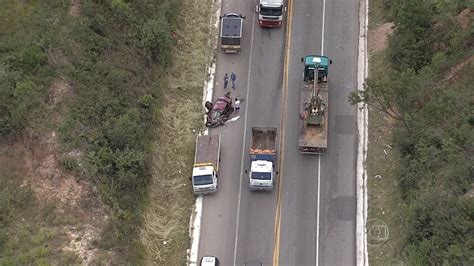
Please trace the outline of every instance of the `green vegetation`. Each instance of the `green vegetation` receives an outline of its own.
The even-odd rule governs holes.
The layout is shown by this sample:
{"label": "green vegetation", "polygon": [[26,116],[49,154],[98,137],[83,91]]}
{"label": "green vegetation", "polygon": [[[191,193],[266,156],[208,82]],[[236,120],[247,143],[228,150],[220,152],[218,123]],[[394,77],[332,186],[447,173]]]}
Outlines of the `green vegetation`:
{"label": "green vegetation", "polygon": [[370,196],[369,217],[382,220],[387,223],[390,230],[389,240],[381,246],[371,247],[370,261],[380,266],[403,261],[408,265],[474,265],[473,241],[474,237],[474,200],[473,196],[474,156],[474,46],[474,27],[471,16],[463,17],[459,14],[467,8],[474,9],[471,1],[430,1],[422,0],[406,1],[398,0],[386,5],[384,12],[390,14],[396,28],[389,40],[388,48],[371,60],[371,70],[365,93],[353,93],[350,98],[352,102],[366,101],[372,110],[371,121],[378,125],[384,125],[384,130],[375,131],[373,126],[370,138],[374,140],[369,151],[369,192]]}
{"label": "green vegetation", "polygon": [[[2,138],[13,140],[20,138],[26,129],[38,132],[45,128],[57,131],[60,137],[62,150],[78,149],[84,155],[78,158],[63,157],[62,164],[67,171],[79,171],[98,187],[102,200],[106,205],[110,214],[109,222],[97,244],[99,248],[118,252],[119,256],[111,258],[114,263],[140,263],[143,259],[143,247],[138,236],[151,175],[150,168],[152,144],[156,137],[157,115],[163,103],[163,94],[168,88],[167,73],[173,65],[171,49],[176,43],[172,33],[176,27],[182,1],[172,0],[153,1],[143,0],[81,1],[79,18],[68,15],[69,1],[54,0],[50,1],[1,1],[0,20],[0,34],[2,38],[0,45],[0,134]],[[51,84],[58,79],[65,79],[71,87],[59,107],[50,108]],[[38,236],[31,242],[38,243],[49,239]],[[21,189],[13,187],[12,195]],[[42,254],[47,253],[44,249],[37,251]],[[57,115],[60,119],[50,119]]]}
{"label": "green vegetation", "polygon": [[[0,31],[2,35],[2,41],[0,44],[0,133],[2,137],[17,133],[43,116],[45,108],[44,103],[47,95],[47,91],[46,87],[50,82],[52,75],[52,68],[49,66],[47,57],[43,49],[42,39],[47,37],[40,34],[45,31],[43,25],[32,22],[39,16],[33,12],[40,7],[34,4],[28,5],[17,5],[10,1],[2,1],[3,8],[0,11]],[[29,30],[23,29],[24,24],[28,24],[33,27]]]}
{"label": "green vegetation", "polygon": [[34,199],[31,188],[27,185],[22,183],[17,169],[0,166],[0,265],[22,265],[41,264],[39,265],[56,264],[61,265],[79,263],[78,258],[73,254],[62,251],[58,244],[64,241],[65,235],[59,230],[54,226],[67,224],[67,222],[59,219],[54,213],[54,206],[41,206]]}
{"label": "green vegetation", "polygon": [[[149,203],[145,211],[143,226],[141,232],[141,240],[145,248],[145,264],[150,265],[186,265],[186,250],[191,247],[189,234],[189,219],[195,199],[189,181],[194,157],[195,137],[203,127],[202,107],[202,91],[204,83],[208,78],[207,69],[213,59],[214,47],[214,42],[217,35],[213,26],[215,21],[212,10],[217,8],[212,0],[183,1],[181,16],[178,19],[176,34],[179,42],[171,50],[174,61],[169,72],[169,88],[163,94],[163,101],[159,114],[159,128],[152,168],[152,179],[149,194]],[[209,41],[211,36],[214,41]]]}

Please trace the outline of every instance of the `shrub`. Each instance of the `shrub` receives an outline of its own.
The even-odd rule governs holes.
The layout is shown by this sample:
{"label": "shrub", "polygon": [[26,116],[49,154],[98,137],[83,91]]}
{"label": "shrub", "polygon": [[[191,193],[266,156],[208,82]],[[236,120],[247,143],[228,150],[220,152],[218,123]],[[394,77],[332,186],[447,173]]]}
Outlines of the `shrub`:
{"label": "shrub", "polygon": [[77,161],[74,157],[68,156],[66,156],[61,162],[63,166],[64,169],[68,171],[73,171],[79,168],[77,167],[79,166]]}
{"label": "shrub", "polygon": [[47,57],[40,47],[36,45],[31,45],[24,47],[14,53],[10,54],[7,58],[7,63],[10,70],[15,71],[19,71],[29,73],[33,71],[38,69],[39,67],[44,66],[47,62]]}
{"label": "shrub", "polygon": [[160,17],[156,19],[151,19],[145,22],[142,28],[138,43],[139,47],[144,49],[148,52],[152,59],[159,62],[165,66],[169,65],[171,57],[170,51],[171,53],[172,40],[170,35],[171,31],[170,28],[169,23],[164,17]]}
{"label": "shrub", "polygon": [[142,120],[140,116],[140,112],[135,108],[133,109],[129,109],[127,113],[121,116],[117,119],[111,121],[111,128],[107,132],[106,136],[112,149],[117,149],[122,150],[128,147],[137,148],[142,147],[143,139],[145,136],[145,132],[146,126],[142,124]]}
{"label": "shrub", "polygon": [[40,111],[44,105],[45,90],[43,86],[37,84],[31,80],[24,78],[18,73],[7,71],[5,72],[0,72],[0,134],[5,136],[9,134],[18,132],[24,128],[33,120],[44,115]]}
{"label": "shrub", "polygon": [[423,0],[415,0],[411,1],[400,1],[395,18],[394,23],[396,28],[394,34],[389,38],[388,56],[393,67],[398,70],[414,69],[416,72],[429,63],[433,53],[431,45],[433,41],[431,37],[431,10],[429,5]]}

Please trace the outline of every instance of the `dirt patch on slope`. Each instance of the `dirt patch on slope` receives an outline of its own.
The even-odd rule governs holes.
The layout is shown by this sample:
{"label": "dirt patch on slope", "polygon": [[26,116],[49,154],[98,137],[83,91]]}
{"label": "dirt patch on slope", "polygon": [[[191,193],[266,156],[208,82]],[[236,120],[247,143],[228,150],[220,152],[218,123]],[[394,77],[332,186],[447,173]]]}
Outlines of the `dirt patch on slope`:
{"label": "dirt patch on slope", "polygon": [[60,103],[66,98],[70,96],[71,96],[72,90],[72,85],[67,82],[64,78],[60,78],[60,79],[55,80],[51,86],[50,86],[48,102],[51,105],[55,106]]}
{"label": "dirt patch on slope", "polygon": [[463,29],[467,29],[470,23],[472,16],[473,13],[471,9],[465,9],[457,16],[457,20],[459,24],[460,24]]}
{"label": "dirt patch on slope", "polygon": [[0,164],[18,170],[18,175],[23,177],[22,186],[29,186],[32,190],[37,201],[40,206],[54,206],[54,212],[59,221],[66,219],[66,223],[62,222],[45,225],[60,235],[67,236],[62,241],[56,242],[55,247],[65,251],[72,251],[86,264],[97,258],[98,250],[93,244],[99,236],[99,230],[106,221],[105,213],[95,187],[85,181],[78,180],[75,174],[66,172],[61,165],[59,152],[57,134],[53,131],[40,133],[36,132],[25,132],[16,142],[0,145]]}
{"label": "dirt patch on slope", "polygon": [[474,62],[474,55],[471,56],[464,59],[460,62],[454,65],[445,76],[442,81],[443,82],[452,81],[452,80],[457,78],[465,67]]}
{"label": "dirt patch on slope", "polygon": [[391,23],[385,23],[377,27],[376,29],[368,31],[368,50],[370,54],[372,54],[380,51],[386,48],[388,44],[388,37],[392,34],[394,30],[393,28],[394,24],[390,22]]}
{"label": "dirt patch on slope", "polygon": [[[84,178],[85,173],[78,168],[73,171],[67,171],[63,165],[64,158],[70,158],[76,161],[80,167],[83,154],[78,150],[71,151],[61,150],[57,132],[50,129],[37,130],[28,129],[23,131],[22,135],[12,142],[0,145],[0,164],[18,169],[19,173],[23,178],[22,184],[31,188],[40,206],[48,206],[53,205],[55,214],[60,219],[73,219],[72,223],[68,222],[57,225],[48,225],[53,230],[67,237],[58,245],[61,250],[73,252],[87,265],[97,257],[99,251],[93,244],[99,237],[100,228],[106,223],[107,217],[96,188]],[[64,78],[53,81],[49,89],[48,105],[51,110],[53,128],[61,119],[61,104],[72,92],[72,87]]]}
{"label": "dirt patch on slope", "polygon": [[68,13],[70,16],[75,17],[79,17],[80,14],[81,0],[72,0],[70,6]]}
{"label": "dirt patch on slope", "polygon": [[[99,229],[105,222],[106,217],[99,197],[96,188],[86,181],[78,180],[77,174],[70,173],[64,170],[60,160],[60,153],[58,149],[58,138],[55,131],[51,131],[42,134],[32,133],[25,135],[22,139],[22,143],[15,143],[12,147],[22,160],[23,168],[25,171],[25,181],[32,189],[35,196],[41,204],[54,204],[57,215],[62,216],[74,217],[77,226],[65,226],[57,229],[65,234],[68,238],[68,242],[63,244],[62,249],[66,251],[73,251],[82,259],[84,263],[88,263],[96,257],[98,251],[92,244],[99,236]],[[79,157],[81,153],[76,153]]]}
{"label": "dirt patch on slope", "polygon": [[[24,136],[23,141],[23,147],[17,147],[20,145],[15,145],[18,152],[22,154],[24,167],[27,171],[27,181],[31,184],[36,196],[40,201],[44,202],[55,201],[58,212],[65,212],[72,210],[82,216],[92,216],[91,210],[84,209],[85,205],[89,206],[96,197],[95,189],[86,182],[81,180],[77,180],[74,174],[66,172],[63,167],[59,158],[59,154],[57,144],[59,140],[55,131],[42,134],[32,133]],[[100,202],[96,201],[96,206],[90,206],[96,208],[100,207]]]}

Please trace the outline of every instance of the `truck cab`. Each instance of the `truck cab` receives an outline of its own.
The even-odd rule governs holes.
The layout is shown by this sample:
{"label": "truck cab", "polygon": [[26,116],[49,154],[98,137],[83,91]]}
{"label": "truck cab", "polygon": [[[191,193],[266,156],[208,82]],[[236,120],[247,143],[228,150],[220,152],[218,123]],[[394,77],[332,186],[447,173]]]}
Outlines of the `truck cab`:
{"label": "truck cab", "polygon": [[272,161],[260,160],[256,160],[251,162],[251,170],[249,176],[249,186],[251,190],[266,190],[270,191],[273,190],[274,176],[274,166]]}
{"label": "truck cab", "polygon": [[283,0],[259,0],[259,4],[256,7],[256,12],[258,13],[259,23],[260,27],[280,27],[282,24],[284,8],[283,4]]}
{"label": "truck cab", "polygon": [[213,256],[203,256],[201,259],[200,266],[219,266],[220,264],[219,259],[217,257]]}
{"label": "truck cab", "polygon": [[208,165],[202,164],[204,165],[195,165],[193,169],[192,177],[192,181],[193,189],[195,194],[202,194],[209,193],[217,191],[217,174],[215,169],[213,165]]}
{"label": "truck cab", "polygon": [[245,262],[244,265],[245,266],[263,266],[263,263],[256,261],[247,261],[249,262]]}
{"label": "truck cab", "polygon": [[309,55],[301,59],[304,63],[304,81],[313,81],[315,76],[316,71],[318,75],[319,82],[327,79],[329,65],[332,64],[332,60],[325,56],[313,55]]}

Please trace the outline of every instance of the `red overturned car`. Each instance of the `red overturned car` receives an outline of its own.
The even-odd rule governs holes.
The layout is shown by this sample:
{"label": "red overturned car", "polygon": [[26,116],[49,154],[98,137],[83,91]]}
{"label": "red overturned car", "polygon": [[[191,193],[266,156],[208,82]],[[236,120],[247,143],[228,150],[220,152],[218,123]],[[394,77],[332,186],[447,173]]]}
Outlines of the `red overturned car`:
{"label": "red overturned car", "polygon": [[206,120],[206,127],[216,127],[225,123],[230,117],[234,111],[234,107],[232,105],[232,98],[230,98],[230,93],[228,93],[224,96],[218,97],[214,103],[207,101],[205,105],[206,109],[208,110]]}

